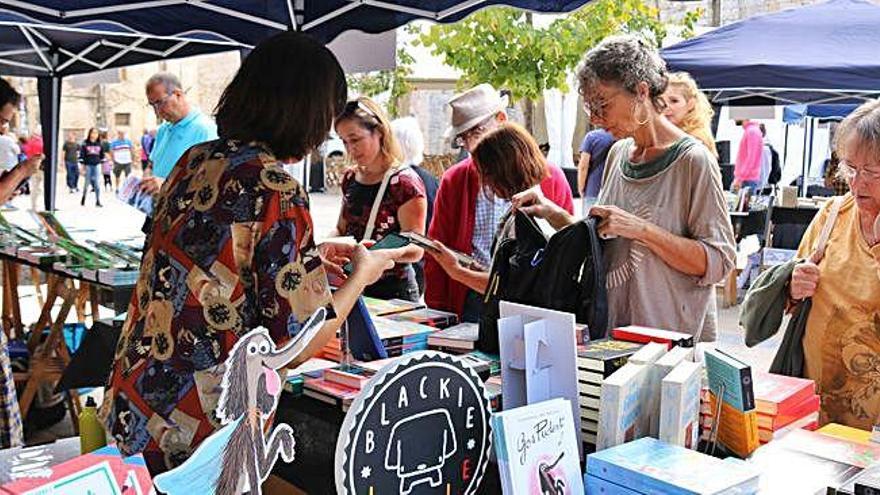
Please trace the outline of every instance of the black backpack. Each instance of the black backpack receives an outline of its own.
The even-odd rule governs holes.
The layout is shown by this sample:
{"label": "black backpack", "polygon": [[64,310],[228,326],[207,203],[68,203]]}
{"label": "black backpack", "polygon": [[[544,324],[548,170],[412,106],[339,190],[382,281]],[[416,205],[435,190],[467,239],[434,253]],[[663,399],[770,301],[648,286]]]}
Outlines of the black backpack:
{"label": "black backpack", "polygon": [[782,174],[779,155],[777,151],[772,147],[774,146],[768,144],[771,154],[771,168],[770,172],[768,176],[768,184],[777,184],[781,179],[781,174]]}
{"label": "black backpack", "polygon": [[517,210],[514,221],[515,238],[502,240],[497,247],[493,260],[489,281],[483,301],[483,311],[480,322],[477,347],[484,352],[499,353],[498,330],[499,304],[502,300],[573,313],[577,322],[588,324],[591,340],[604,338],[607,333],[608,310],[604,268],[600,243],[596,230],[596,220],[592,218],[583,219],[555,233],[548,241],[534,219]]}

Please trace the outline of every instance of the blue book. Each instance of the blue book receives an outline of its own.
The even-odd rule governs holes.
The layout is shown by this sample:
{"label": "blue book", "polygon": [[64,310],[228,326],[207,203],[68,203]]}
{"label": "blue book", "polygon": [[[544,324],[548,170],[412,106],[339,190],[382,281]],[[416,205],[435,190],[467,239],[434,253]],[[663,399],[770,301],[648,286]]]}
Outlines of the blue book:
{"label": "blue book", "polygon": [[644,495],[640,492],[638,492],[626,487],[586,474],[588,475],[584,475],[584,481],[586,492],[591,495]]}
{"label": "blue book", "polygon": [[706,349],[705,354],[706,366],[710,390],[718,394],[723,384],[724,388],[723,400],[740,411],[748,412],[756,408],[751,369],[749,365],[722,351],[715,349]]}
{"label": "blue book", "polygon": [[647,495],[745,495],[754,493],[758,490],[759,472],[746,464],[733,463],[678,446],[674,446],[649,437],[644,438],[591,454],[587,457],[587,474]]}
{"label": "blue book", "polygon": [[375,326],[363,298],[358,296],[358,300],[347,318],[349,346],[353,358],[360,361],[370,361],[378,359],[384,359],[388,357],[385,347],[379,337]]}

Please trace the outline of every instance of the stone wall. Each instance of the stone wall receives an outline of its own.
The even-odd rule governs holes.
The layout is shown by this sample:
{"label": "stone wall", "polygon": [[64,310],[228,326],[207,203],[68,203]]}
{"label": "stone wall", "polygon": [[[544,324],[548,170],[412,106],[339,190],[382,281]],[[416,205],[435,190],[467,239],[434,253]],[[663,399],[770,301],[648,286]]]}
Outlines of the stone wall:
{"label": "stone wall", "polygon": [[[721,21],[722,25],[734,22],[756,15],[774,12],[790,8],[794,8],[821,2],[825,0],[720,0],[721,10]],[[712,25],[714,0],[655,0],[651,3],[660,8],[661,18],[664,22],[678,23],[687,12],[699,8],[703,8],[703,15],[698,24],[706,26]]]}

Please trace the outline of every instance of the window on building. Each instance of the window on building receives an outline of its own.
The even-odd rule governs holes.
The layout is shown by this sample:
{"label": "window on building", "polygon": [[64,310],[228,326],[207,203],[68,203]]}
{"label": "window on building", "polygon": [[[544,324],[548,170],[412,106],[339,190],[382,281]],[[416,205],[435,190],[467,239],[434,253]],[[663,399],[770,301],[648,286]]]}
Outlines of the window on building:
{"label": "window on building", "polygon": [[114,113],[114,123],[116,127],[123,126],[130,126],[131,117],[131,113]]}

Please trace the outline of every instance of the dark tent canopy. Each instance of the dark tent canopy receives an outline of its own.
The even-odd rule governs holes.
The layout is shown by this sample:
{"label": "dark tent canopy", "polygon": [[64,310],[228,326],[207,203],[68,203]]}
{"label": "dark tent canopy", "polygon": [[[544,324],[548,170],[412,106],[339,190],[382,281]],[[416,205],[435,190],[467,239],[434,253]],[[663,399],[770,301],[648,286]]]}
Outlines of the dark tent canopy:
{"label": "dark tent canopy", "polygon": [[841,120],[854,111],[859,106],[855,104],[812,104],[808,105],[801,104],[785,106],[783,113],[783,121],[787,124],[793,124],[798,123],[809,117],[817,119],[820,121],[837,121]]}
{"label": "dark tent canopy", "polygon": [[661,54],[672,70],[689,72],[716,103],[733,105],[756,104],[831,103],[857,103],[880,95],[880,6],[865,0],[832,0],[823,3],[745,19],[664,49]]}
{"label": "dark tent canopy", "polygon": [[[384,32],[419,18],[442,22],[454,22],[479,9],[494,5],[506,5],[542,12],[566,12],[582,6],[590,0],[140,0],[3,0],[0,4],[0,75],[37,76],[46,163],[55,164],[57,160],[61,78],[69,75],[146,62],[206,53],[251,48],[265,38],[280,31],[293,30],[306,32],[327,43],[346,30],[355,29],[370,33]],[[45,208],[54,210],[55,167],[47,166],[45,172]]]}

